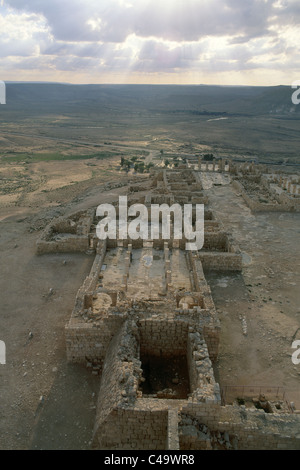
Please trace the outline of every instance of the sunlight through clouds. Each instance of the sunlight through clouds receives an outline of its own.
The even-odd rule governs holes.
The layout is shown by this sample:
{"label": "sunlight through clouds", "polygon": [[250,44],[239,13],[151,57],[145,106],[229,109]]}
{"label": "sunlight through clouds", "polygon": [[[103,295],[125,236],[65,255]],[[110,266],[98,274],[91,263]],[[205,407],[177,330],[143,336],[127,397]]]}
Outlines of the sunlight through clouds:
{"label": "sunlight through clouds", "polygon": [[298,1],[290,0],[174,0],[107,0],[98,1],[67,0],[2,0],[0,8],[0,39],[1,79],[13,80],[22,76],[30,77],[30,63],[32,80],[39,80],[48,73],[49,79],[85,83],[108,83],[222,83],[262,85],[289,84],[300,75],[298,49],[300,33],[300,7]]}

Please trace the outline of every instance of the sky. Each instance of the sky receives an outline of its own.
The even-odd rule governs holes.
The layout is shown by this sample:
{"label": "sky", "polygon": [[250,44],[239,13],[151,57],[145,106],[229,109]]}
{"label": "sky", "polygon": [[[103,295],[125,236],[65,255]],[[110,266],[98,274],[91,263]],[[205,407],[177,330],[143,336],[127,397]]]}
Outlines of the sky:
{"label": "sky", "polygon": [[258,85],[270,86],[277,85],[290,85],[300,78],[300,0],[0,0],[0,81],[49,81],[75,83],[123,83],[178,84]]}

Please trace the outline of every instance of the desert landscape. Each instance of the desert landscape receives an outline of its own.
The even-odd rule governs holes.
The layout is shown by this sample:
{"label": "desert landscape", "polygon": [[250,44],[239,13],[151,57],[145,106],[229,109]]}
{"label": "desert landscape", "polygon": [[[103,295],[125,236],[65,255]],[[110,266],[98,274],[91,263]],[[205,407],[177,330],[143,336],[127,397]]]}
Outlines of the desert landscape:
{"label": "desert landscape", "polygon": [[[181,171],[195,176],[206,200],[205,209],[213,211],[215,219],[233,239],[241,258],[241,270],[213,269],[200,257],[219,323],[219,349],[212,365],[215,380],[223,391],[236,387],[277,388],[281,398],[291,406],[293,419],[300,408],[300,366],[292,363],[292,342],[300,338],[299,284],[299,211],[295,205],[288,206],[290,200],[298,202],[299,174],[299,107],[290,104],[290,87],[133,86],[35,84],[7,83],[7,105],[0,107],[0,224],[1,290],[0,339],[6,343],[6,365],[0,365],[1,406],[0,411],[0,449],[89,449],[95,447],[95,419],[98,408],[102,368],[68,360],[66,350],[66,326],[70,319],[78,291],[94,264],[95,248],[79,252],[54,252],[38,255],[37,244],[47,227],[56,220],[94,209],[100,204],[116,202],[121,195],[135,195],[144,200],[151,192],[153,178],[165,172],[170,181]],[[258,194],[255,209],[247,198]],[[299,436],[296,432],[293,446],[299,445]],[[276,203],[280,208],[268,209]]]}

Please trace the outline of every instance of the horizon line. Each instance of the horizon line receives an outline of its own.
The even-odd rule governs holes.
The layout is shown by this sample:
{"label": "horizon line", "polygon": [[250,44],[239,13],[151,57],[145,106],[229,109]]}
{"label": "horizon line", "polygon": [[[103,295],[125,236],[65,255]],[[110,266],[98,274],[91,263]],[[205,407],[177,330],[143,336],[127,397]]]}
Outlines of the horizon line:
{"label": "horizon line", "polygon": [[187,83],[180,84],[172,83],[121,83],[111,83],[107,82],[103,83],[73,83],[69,82],[49,81],[42,81],[30,80],[26,81],[8,80],[3,80],[1,81],[7,84],[51,84],[71,86],[175,86],[180,87],[184,86],[189,87],[205,86],[222,87],[240,87],[263,88],[286,87],[290,87],[291,85],[280,84],[274,85],[244,85],[236,84],[228,85],[201,83],[197,84]]}

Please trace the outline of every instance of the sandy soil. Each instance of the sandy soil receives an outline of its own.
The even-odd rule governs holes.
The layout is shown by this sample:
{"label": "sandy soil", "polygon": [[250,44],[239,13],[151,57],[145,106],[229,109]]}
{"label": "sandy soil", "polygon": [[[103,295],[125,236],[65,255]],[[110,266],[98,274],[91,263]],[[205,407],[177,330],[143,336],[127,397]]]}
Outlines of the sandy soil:
{"label": "sandy soil", "polygon": [[[8,194],[6,203],[0,208],[0,339],[5,341],[7,349],[7,364],[0,367],[0,449],[89,449],[93,430],[99,380],[84,368],[66,363],[64,327],[70,316],[77,291],[92,265],[93,256],[64,254],[36,256],[35,243],[42,229],[53,217],[96,206],[100,202],[109,201],[127,192],[125,187],[103,192],[105,180],[120,179],[120,174],[112,174],[109,167],[99,167],[99,176],[90,177],[85,162],[70,162],[62,170],[68,173],[69,186],[60,187],[62,171],[55,166],[44,168],[44,163],[31,168],[34,177],[47,173],[47,192],[43,192],[43,184],[33,191],[24,190],[22,198],[18,197],[16,206],[9,198],[14,194]],[[208,191],[212,206],[228,230],[233,233],[245,256],[244,275],[208,273],[207,277],[221,321],[221,335],[220,356],[215,368],[221,384],[256,384],[284,386],[295,403],[299,397],[300,366],[293,365],[291,359],[291,341],[300,325],[299,296],[299,251],[297,247],[300,214],[269,214],[253,215],[230,186],[212,186]],[[243,334],[241,318],[246,318],[248,335]]]}
{"label": "sandy soil", "polygon": [[[42,185],[35,191],[24,190],[23,198],[16,204],[12,203],[8,194],[0,207],[0,339],[6,343],[6,365],[0,365],[0,449],[88,449],[94,424],[96,401],[99,385],[99,377],[92,376],[85,368],[72,366],[66,362],[64,328],[71,315],[77,291],[90,270],[94,257],[83,254],[60,254],[36,256],[35,244],[41,230],[54,217],[97,206],[101,202],[116,199],[118,195],[126,193],[126,186],[107,192],[103,183],[111,179],[112,162],[102,161],[98,168],[100,176],[87,179],[86,162],[62,162],[61,166],[47,163],[36,164],[32,170],[35,177],[45,170],[53,188],[44,193]],[[67,185],[61,176],[68,170],[69,177],[80,182],[75,185]],[[115,171],[114,178],[120,180],[120,174]]]}
{"label": "sandy soil", "polygon": [[[212,186],[208,191],[209,200],[219,219],[223,222],[225,229],[232,233],[244,256],[244,266],[242,274],[207,274],[207,279],[211,287],[213,297],[221,322],[221,339],[220,352],[217,369],[221,385],[261,385],[285,387],[287,396],[300,408],[300,366],[293,364],[291,358],[293,350],[291,346],[294,339],[300,339],[300,294],[299,290],[300,272],[300,255],[298,247],[300,214],[284,213],[270,213],[252,214],[240,196],[228,185]],[[247,326],[247,335],[243,335],[242,324],[243,318]]]}

